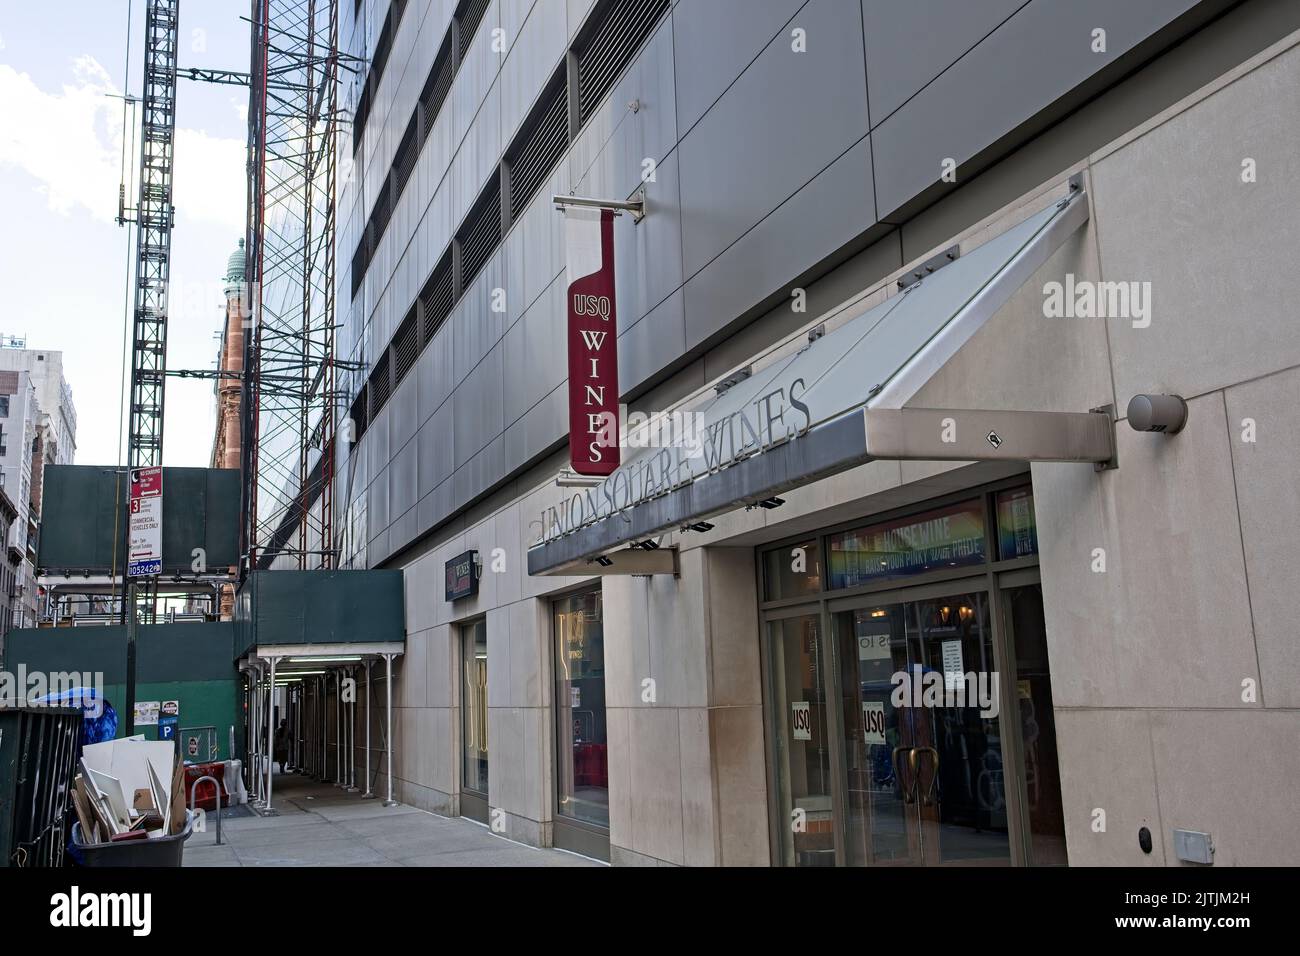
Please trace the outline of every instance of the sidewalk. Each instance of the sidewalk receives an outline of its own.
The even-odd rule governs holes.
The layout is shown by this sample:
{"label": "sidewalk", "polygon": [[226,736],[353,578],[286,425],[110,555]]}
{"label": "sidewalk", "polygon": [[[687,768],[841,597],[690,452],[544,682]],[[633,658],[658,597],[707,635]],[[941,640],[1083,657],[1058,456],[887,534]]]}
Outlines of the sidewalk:
{"label": "sidewalk", "polygon": [[315,783],[297,775],[278,775],[274,782],[273,803],[279,816],[222,819],[222,846],[215,846],[215,816],[209,813],[206,833],[194,833],[185,846],[185,866],[277,867],[312,866],[466,866],[479,867],[598,866],[602,864],[562,851],[529,847],[492,834],[488,828],[461,818],[443,817],[403,805],[385,808],[379,799],[364,800],[329,784]]}

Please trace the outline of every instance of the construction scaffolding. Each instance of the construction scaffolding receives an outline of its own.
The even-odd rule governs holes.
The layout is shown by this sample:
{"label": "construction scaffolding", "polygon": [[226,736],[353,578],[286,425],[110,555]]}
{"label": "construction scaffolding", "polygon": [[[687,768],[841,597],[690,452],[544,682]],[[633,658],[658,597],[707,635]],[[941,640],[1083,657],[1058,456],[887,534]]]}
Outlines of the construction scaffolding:
{"label": "construction scaffolding", "polygon": [[245,340],[242,575],[253,569],[276,567],[303,569],[335,567],[337,547],[333,531],[332,475],[339,395],[335,351],[335,303],[336,145],[339,105],[338,0],[253,0],[251,22],[247,276],[249,328]]}

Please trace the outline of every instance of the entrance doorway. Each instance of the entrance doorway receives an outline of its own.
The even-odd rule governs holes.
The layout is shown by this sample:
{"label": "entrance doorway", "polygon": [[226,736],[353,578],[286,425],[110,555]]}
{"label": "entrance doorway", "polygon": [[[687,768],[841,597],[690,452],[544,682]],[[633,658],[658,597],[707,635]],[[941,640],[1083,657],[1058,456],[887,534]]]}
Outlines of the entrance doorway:
{"label": "entrance doorway", "polygon": [[843,720],[846,769],[846,862],[852,865],[1010,862],[998,679],[986,595],[976,592],[839,612],[833,616]]}
{"label": "entrance doorway", "polygon": [[461,815],[487,824],[489,816],[489,784],[487,668],[487,635],[486,618],[461,625],[462,704],[461,708],[462,766],[460,801]]}
{"label": "entrance doorway", "polygon": [[972,498],[970,493],[870,525],[836,530],[765,551],[759,564],[764,568],[764,650],[774,862],[798,866],[996,865],[1065,863],[1060,787],[1031,490],[1005,481]]}

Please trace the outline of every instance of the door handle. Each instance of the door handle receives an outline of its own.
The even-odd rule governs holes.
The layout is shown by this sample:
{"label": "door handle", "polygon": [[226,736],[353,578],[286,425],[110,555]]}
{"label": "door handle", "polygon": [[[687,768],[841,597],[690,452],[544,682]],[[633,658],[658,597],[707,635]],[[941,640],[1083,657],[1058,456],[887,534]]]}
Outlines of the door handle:
{"label": "door handle", "polygon": [[918,751],[929,753],[933,758],[934,766],[930,782],[922,801],[923,806],[933,806],[933,794],[937,781],[940,759],[937,749],[931,746],[913,747],[910,758],[914,768],[914,777],[919,788],[919,774],[916,773],[915,768],[918,761]]}
{"label": "door handle", "polygon": [[[892,761],[896,778],[899,782],[905,804],[909,804],[915,801],[918,782],[915,771],[916,766],[915,755],[915,748],[909,748],[902,746],[893,748]],[[900,755],[908,752],[908,764],[911,771],[911,784],[909,788],[904,781],[899,759]]]}

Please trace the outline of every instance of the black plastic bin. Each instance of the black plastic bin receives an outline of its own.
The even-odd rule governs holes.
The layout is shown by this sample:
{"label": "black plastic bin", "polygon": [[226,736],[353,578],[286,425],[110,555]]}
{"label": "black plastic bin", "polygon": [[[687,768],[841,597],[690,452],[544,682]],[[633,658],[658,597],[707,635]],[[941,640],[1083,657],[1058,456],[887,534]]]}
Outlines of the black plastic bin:
{"label": "black plastic bin", "polygon": [[150,839],[102,844],[83,844],[79,822],[74,822],[72,833],[74,849],[86,867],[182,867],[184,845],[192,833],[194,811],[187,810],[186,824],[179,834]]}

